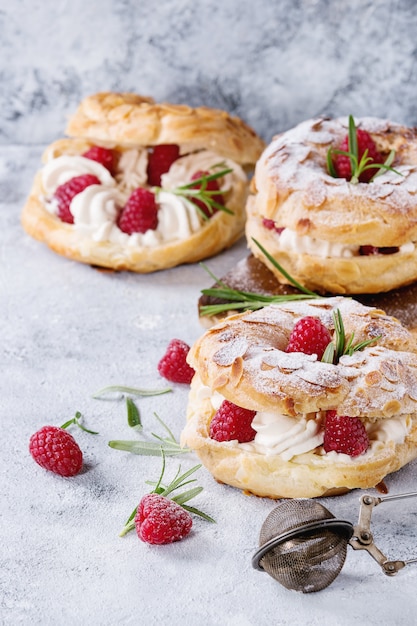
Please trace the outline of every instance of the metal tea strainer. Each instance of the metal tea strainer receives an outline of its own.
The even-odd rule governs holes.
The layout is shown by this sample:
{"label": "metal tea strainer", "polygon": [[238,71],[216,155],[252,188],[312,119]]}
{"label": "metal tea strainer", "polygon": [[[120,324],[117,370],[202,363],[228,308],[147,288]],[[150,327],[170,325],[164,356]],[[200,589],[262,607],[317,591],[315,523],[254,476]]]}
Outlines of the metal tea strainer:
{"label": "metal tea strainer", "polygon": [[315,500],[283,500],[273,509],[264,522],[260,533],[259,548],[252,558],[252,564],[254,568],[268,573],[286,588],[305,593],[319,591],[330,585],[339,574],[345,562],[348,544],[355,550],[366,550],[379,564],[385,574],[392,576],[406,565],[417,562],[417,558],[390,561],[374,543],[370,525],[373,508],[382,502],[392,501],[417,496],[417,492],[379,497],[364,494],[360,500],[359,522],[355,527],[351,522],[338,519],[327,509]]}

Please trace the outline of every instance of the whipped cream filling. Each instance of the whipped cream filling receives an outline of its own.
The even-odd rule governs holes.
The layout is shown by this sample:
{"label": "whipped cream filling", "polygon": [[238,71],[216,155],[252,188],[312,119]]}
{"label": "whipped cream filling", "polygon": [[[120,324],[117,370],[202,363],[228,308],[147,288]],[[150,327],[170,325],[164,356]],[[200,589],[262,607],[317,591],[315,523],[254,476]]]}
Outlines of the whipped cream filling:
{"label": "whipped cream filling", "polygon": [[[254,440],[246,443],[239,443],[235,441],[229,443],[257,453],[270,455],[279,454],[284,461],[302,462],[302,455],[308,453],[315,452],[317,461],[325,459],[331,462],[353,462],[358,458],[363,459],[376,453],[387,443],[400,444],[404,442],[411,428],[412,420],[409,415],[402,415],[396,418],[382,419],[371,422],[365,422],[365,426],[369,440],[369,449],[359,457],[351,457],[346,454],[334,452],[326,453],[322,447],[324,436],[324,426],[325,412],[306,414],[296,417],[292,417],[276,412],[266,412],[257,412],[252,422],[252,427],[256,432]],[[213,392],[207,387],[201,387],[199,394],[200,399],[208,398],[216,412],[225,398],[217,392]],[[308,462],[312,461],[312,455],[308,455]]]}
{"label": "whipped cream filling", "polygon": [[61,185],[67,182],[74,177],[86,174],[90,174],[94,175],[100,180],[101,184],[108,186],[115,186],[116,182],[107,169],[101,164],[91,159],[86,158],[82,156],[75,156],[63,155],[47,162],[43,168],[41,175],[43,188],[47,197],[52,196],[56,189]]}
{"label": "whipped cream filling", "polygon": [[45,202],[47,209],[55,215],[58,207],[53,197],[56,188],[76,176],[89,173],[95,175],[100,181],[102,185],[91,185],[72,199],[70,209],[74,217],[74,229],[98,242],[110,242],[129,247],[153,247],[180,240],[185,240],[202,228],[206,222],[201,215],[195,205],[184,197],[172,193],[168,190],[190,182],[192,175],[198,171],[207,171],[215,165],[221,163],[221,169],[229,168],[234,170],[218,181],[222,191],[226,195],[231,190],[237,179],[247,180],[242,168],[235,163],[206,150],[180,157],[162,177],[162,189],[156,191],[156,201],[158,205],[158,225],[155,230],[129,235],[121,231],[117,225],[117,218],[132,189],[145,185],[147,178],[146,172],[148,159],[146,149],[136,148],[122,152],[119,162],[115,180],[107,169],[99,163],[85,157],[65,155],[49,160],[42,170],[42,184],[46,194]]}
{"label": "whipped cream filling", "polygon": [[148,153],[146,148],[134,148],[122,152],[118,164],[117,170],[115,177],[120,189],[128,195],[134,188],[145,186],[147,182],[147,175]]}
{"label": "whipped cream filling", "polygon": [[[282,250],[315,256],[322,258],[349,258],[360,255],[360,246],[327,241],[311,237],[307,235],[300,235],[294,231],[288,228],[284,228],[277,236],[279,236],[280,247]],[[412,253],[416,245],[412,242],[408,242],[399,247],[397,254],[401,253],[405,254]]]}

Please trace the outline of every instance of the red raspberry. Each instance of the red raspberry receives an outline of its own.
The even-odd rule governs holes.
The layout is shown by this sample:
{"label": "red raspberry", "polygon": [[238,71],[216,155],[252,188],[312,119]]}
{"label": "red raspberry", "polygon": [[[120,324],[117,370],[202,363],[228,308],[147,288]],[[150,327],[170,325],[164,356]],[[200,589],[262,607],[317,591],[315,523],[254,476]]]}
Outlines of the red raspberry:
{"label": "red raspberry", "polygon": [[192,519],[189,513],[176,502],[156,493],[152,493],[144,496],[140,501],[135,518],[135,525],[138,536],[142,541],[152,544],[167,544],[180,540],[190,533],[192,526]]}
{"label": "red raspberry", "polygon": [[172,339],[168,345],[165,355],[161,359],[158,364],[158,370],[161,376],[172,382],[183,383],[190,384],[195,372],[193,368],[187,363],[186,358],[190,349],[190,346],[180,339]]}
{"label": "red raspberry", "polygon": [[149,186],[160,186],[161,182],[161,177],[164,173],[168,172],[173,162],[179,158],[180,154],[179,146],[175,144],[164,144],[160,145],[154,146],[149,154],[147,172]]}
{"label": "red raspberry", "polygon": [[158,225],[158,207],[155,200],[155,194],[147,189],[142,188],[138,188],[133,191],[121,213],[118,220],[118,226],[124,232],[130,235],[134,233],[144,233],[148,230],[155,230]]}
{"label": "red raspberry", "polygon": [[58,187],[53,195],[53,199],[57,201],[57,216],[64,222],[72,224],[74,220],[70,210],[70,206],[72,199],[90,185],[101,184],[100,180],[96,176],[89,174],[84,174],[73,178]]}
{"label": "red raspberry", "polygon": [[[214,214],[218,212],[218,209],[214,207],[208,208],[206,204],[202,201],[195,198],[191,198],[192,202],[198,206],[207,218],[211,218]],[[219,191],[220,189],[217,180],[212,180],[207,183],[205,190],[208,191]],[[204,176],[210,176],[210,171],[198,171],[191,176],[191,180],[195,180],[200,178]],[[222,195],[216,194],[210,197],[216,202],[224,206],[224,200]],[[193,188],[200,189],[202,184],[198,184],[193,185]]]}
{"label": "red raspberry", "polygon": [[83,459],[81,450],[72,435],[64,429],[54,426],[45,426],[31,436],[29,446],[30,453],[36,462],[45,469],[65,477],[74,476],[81,470]]}
{"label": "red raspberry", "polygon": [[114,150],[98,146],[93,146],[81,156],[88,158],[97,162],[104,166],[113,175],[115,164],[115,155]]}
{"label": "red raspberry", "polygon": [[369,441],[367,433],[364,425],[358,417],[338,416],[335,410],[327,411],[323,447],[326,452],[335,451],[339,453],[347,454],[353,457],[360,455],[368,449]]}
{"label": "red raspberry", "polygon": [[[383,163],[384,159],[377,149],[375,143],[369,133],[360,129],[357,129],[358,157],[358,161],[360,161],[365,151],[368,150],[367,156],[377,163]],[[351,179],[351,165],[349,157],[342,155],[336,155],[334,162],[334,166],[338,177],[341,178]],[[378,167],[363,171],[358,178],[360,182],[368,183],[373,176],[378,172]],[[346,136],[339,148],[340,150],[349,151],[348,142],[348,137]]]}
{"label": "red raspberry", "polygon": [[265,228],[269,230],[273,230],[279,234],[281,234],[285,228],[276,226],[275,221],[267,218],[262,218],[262,223]]}
{"label": "red raspberry", "polygon": [[319,361],[322,358],[326,348],[331,341],[331,336],[329,331],[318,318],[307,316],[297,321],[292,330],[286,350],[287,353],[292,352],[301,352],[305,354],[316,354]]}
{"label": "red raspberry", "polygon": [[364,256],[384,254],[393,254],[399,251],[399,247],[377,247],[369,245],[360,246],[359,253],[360,255]]}
{"label": "red raspberry", "polygon": [[210,426],[210,437],[218,442],[225,441],[237,440],[241,443],[252,441],[256,435],[256,431],[251,426],[253,420],[256,414],[256,411],[251,410],[240,407],[227,400],[224,400],[212,419]]}

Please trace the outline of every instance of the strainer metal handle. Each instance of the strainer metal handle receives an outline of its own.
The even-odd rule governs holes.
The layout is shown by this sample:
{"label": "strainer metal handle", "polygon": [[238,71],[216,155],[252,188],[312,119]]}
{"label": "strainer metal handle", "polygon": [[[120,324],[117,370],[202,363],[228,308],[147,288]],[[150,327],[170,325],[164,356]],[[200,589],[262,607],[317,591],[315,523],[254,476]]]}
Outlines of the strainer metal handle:
{"label": "strainer metal handle", "polygon": [[281,544],[289,540],[312,535],[320,531],[327,530],[344,537],[348,542],[354,533],[354,527],[352,523],[347,521],[332,518],[314,521],[289,530],[274,537],[262,545],[255,553],[252,558],[252,566],[258,570],[263,571],[264,569],[261,563],[262,558],[271,550]]}
{"label": "strainer metal handle", "polygon": [[417,563],[417,558],[413,558],[405,560],[389,560],[379,548],[375,544],[370,528],[372,512],[375,507],[381,503],[391,501],[413,497],[417,497],[417,491],[403,494],[396,494],[388,496],[372,496],[367,494],[362,496],[360,500],[361,505],[360,507],[358,524],[354,527],[354,531],[349,539],[349,543],[354,550],[366,550],[373,559],[379,564],[386,575],[392,576],[408,564]]}

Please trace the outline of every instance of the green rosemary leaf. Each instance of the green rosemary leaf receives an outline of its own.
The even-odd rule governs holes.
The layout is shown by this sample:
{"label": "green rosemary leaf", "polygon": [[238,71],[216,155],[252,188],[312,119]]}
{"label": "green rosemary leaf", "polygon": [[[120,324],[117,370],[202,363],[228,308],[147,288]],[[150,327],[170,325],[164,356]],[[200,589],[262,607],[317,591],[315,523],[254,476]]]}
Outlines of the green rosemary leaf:
{"label": "green rosemary leaf", "polygon": [[336,170],[335,170],[332,157],[332,156],[334,152],[331,147],[327,152],[327,167],[328,171],[331,176],[336,178],[337,176]]}
{"label": "green rosemary leaf", "polygon": [[115,392],[139,396],[153,396],[160,395],[171,392],[173,388],[153,389],[155,390],[147,389],[142,389],[124,386],[114,385],[103,388],[97,392],[91,397],[97,399],[104,395]]}
{"label": "green rosemary leaf", "polygon": [[78,410],[75,414],[75,417],[69,420],[62,425],[61,428],[64,429],[68,428],[69,426],[74,424],[75,425],[85,432],[95,435],[100,434],[96,431],[93,431],[87,428],[80,423],[81,418],[82,420],[82,415]]}
{"label": "green rosemary leaf", "polygon": [[178,445],[178,442],[177,442],[175,437],[172,432],[162,419],[154,412],[154,416],[160,424],[161,424],[168,434],[171,441]]}
{"label": "green rosemary leaf", "polygon": [[252,241],[254,242],[267,258],[280,273],[294,286],[302,292],[311,296],[315,298],[322,298],[319,295],[307,289],[292,277],[290,275],[270,254],[256,239],[252,237]]}
{"label": "green rosemary leaf", "polygon": [[131,531],[135,529],[135,524],[134,520],[133,520],[128,523],[127,523],[119,534],[119,537],[123,537]]}
{"label": "green rosemary leaf", "polygon": [[258,301],[254,300],[243,300],[240,302],[235,301],[227,303],[222,303],[206,305],[202,305],[200,308],[200,312],[202,316],[211,316],[220,314],[228,311],[241,310],[259,310],[269,304],[277,304],[292,301],[313,299],[313,296],[290,294],[263,299]]}
{"label": "green rosemary leaf", "polygon": [[190,500],[199,494],[203,491],[203,487],[199,486],[192,488],[179,494],[171,498],[174,501],[181,505],[181,506],[186,502]]}
{"label": "green rosemary leaf", "polygon": [[182,504],[183,508],[189,512],[199,516],[206,520],[207,521],[214,523],[216,523],[216,521],[211,517],[200,510],[194,507],[188,506],[190,505]]}
{"label": "green rosemary leaf", "polygon": [[198,464],[179,476],[171,482],[165,490],[162,495],[166,496],[173,491],[185,484],[184,481],[201,467],[201,464]]}
{"label": "green rosemary leaf", "polygon": [[330,342],[326,348],[321,360],[323,362],[332,364],[334,363],[335,355],[336,350],[333,342]]}
{"label": "green rosemary leaf", "polygon": [[335,327],[336,339],[336,343],[335,352],[336,362],[338,362],[339,358],[343,355],[345,346],[345,331],[342,317],[341,313],[338,308],[333,314],[334,321]]}
{"label": "green rosemary leaf", "polygon": [[349,149],[349,155],[351,162],[351,168],[352,176],[355,171],[357,167],[358,163],[358,148],[356,128],[353,116],[349,115],[348,145]]}
{"label": "green rosemary leaf", "polygon": [[[232,172],[234,170],[230,168],[226,168],[218,172],[213,173],[206,176],[202,176],[196,179],[191,182],[180,186],[176,189],[183,190],[191,189],[197,185],[200,184],[207,186],[207,183],[211,181],[216,180]],[[218,193],[222,193],[220,190]]]}
{"label": "green rosemary leaf", "polygon": [[162,452],[167,456],[174,456],[190,452],[190,449],[186,447],[181,447],[178,443],[177,445],[171,444],[165,444],[162,451],[162,443],[132,440],[112,440],[107,443],[111,448],[132,453],[134,454],[146,456],[162,456]]}
{"label": "green rosemary leaf", "polygon": [[127,418],[128,424],[131,428],[135,428],[137,430],[142,430],[142,425],[139,410],[133,401],[130,397],[126,397]]}
{"label": "green rosemary leaf", "polygon": [[359,351],[368,346],[374,343],[379,339],[381,338],[381,336],[377,336],[377,337],[367,340],[365,340],[353,346],[352,346],[347,350],[346,350],[344,354],[349,354],[347,355],[352,356],[354,352]]}

